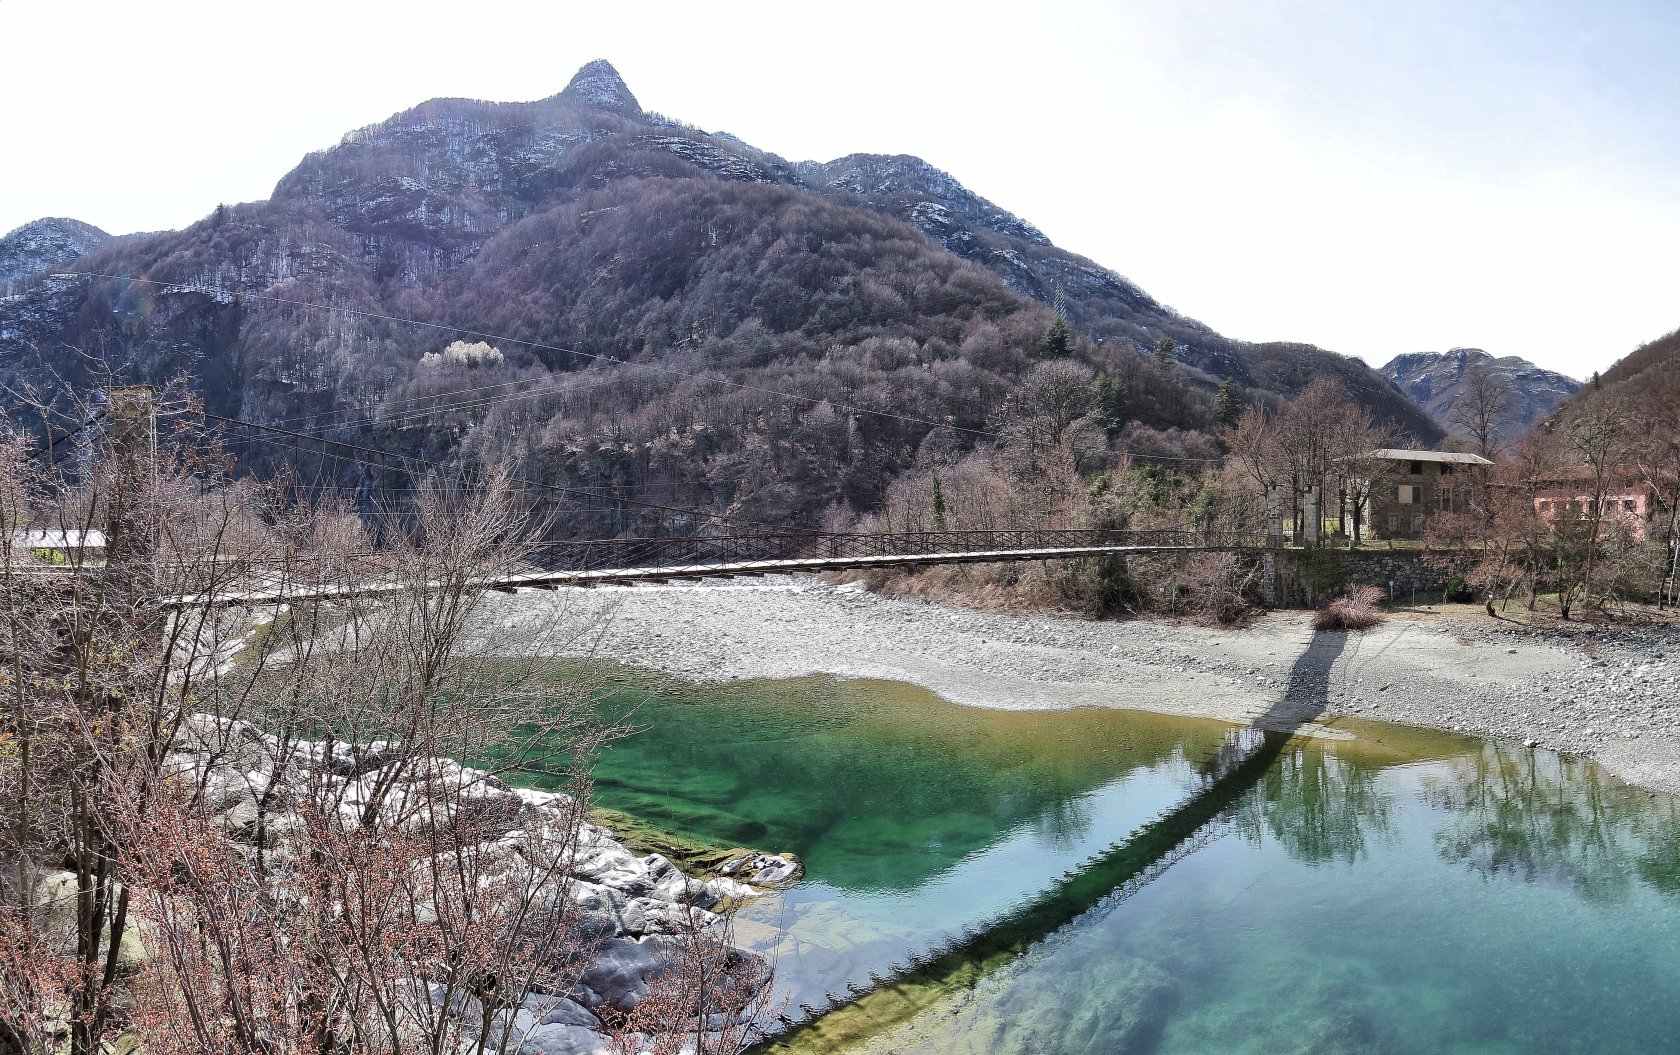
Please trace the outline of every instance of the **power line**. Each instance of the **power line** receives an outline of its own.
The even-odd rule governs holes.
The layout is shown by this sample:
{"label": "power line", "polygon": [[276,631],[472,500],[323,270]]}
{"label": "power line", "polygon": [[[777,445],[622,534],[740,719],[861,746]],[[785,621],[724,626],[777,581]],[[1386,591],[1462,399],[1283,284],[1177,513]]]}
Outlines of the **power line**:
{"label": "power line", "polygon": [[[377,448],[318,437],[295,431],[205,412],[205,418],[254,429],[339,447],[401,462],[411,462],[431,468],[444,469],[448,467],[426,460],[397,454]],[[590,498],[600,501],[616,502],[729,523],[734,523],[724,516],[699,510],[592,492],[539,481],[535,485],[541,488]],[[319,453],[276,441],[268,441],[284,447],[309,453]],[[352,457],[347,460],[389,469],[390,465],[380,465]]]}
{"label": "power line", "polygon": [[[409,397],[391,402],[387,407],[394,407],[409,403],[415,403],[430,399],[449,398],[474,393],[551,379],[551,374],[543,377],[530,378],[490,385],[432,393],[426,395]],[[325,416],[330,419],[340,417],[349,411],[326,411],[275,420],[277,424],[287,424]],[[333,422],[310,422],[311,427],[322,427]]]}
{"label": "power line", "polygon": [[105,408],[101,407],[85,421],[74,428],[55,438],[50,425],[48,427],[46,444],[28,455],[32,459],[45,455],[50,456],[47,464],[49,468],[57,464],[65,455],[51,456],[56,445],[67,442],[101,420],[106,414]]}
{"label": "power line", "polygon": [[[390,467],[351,456],[324,451],[315,451],[267,437],[251,436],[230,440],[231,444],[263,443],[331,459],[340,464],[357,464],[383,469]],[[622,512],[622,505],[595,509],[555,509],[556,514],[610,512]],[[532,549],[561,547],[570,543],[562,541],[546,541],[526,544]],[[449,493],[451,487],[430,488],[392,489],[426,493]],[[360,512],[359,516],[376,516],[399,517],[407,515],[401,511],[379,511],[374,513]],[[602,500],[627,502],[638,505],[648,504],[601,495]],[[521,488],[518,493],[533,497],[542,497],[535,492]],[[699,516],[723,519],[698,511],[687,511]],[[305,487],[329,488],[338,485],[293,485]],[[541,485],[553,489],[571,491],[556,485]],[[609,559],[609,551],[604,549],[601,560]],[[487,487],[462,490],[486,491]],[[597,566],[592,563],[584,568]]]}
{"label": "power line", "polygon": [[548,395],[558,395],[582,388],[586,389],[607,383],[611,378],[602,378],[586,383],[579,383],[547,387],[527,392],[513,393],[501,396],[408,411],[383,417],[374,415],[355,420],[310,427],[315,434],[365,426],[389,425],[451,411],[479,409],[500,405],[516,400]]}
{"label": "power line", "polygon": [[[447,324],[390,315],[369,310],[238,291],[206,284],[168,282],[137,276],[92,272],[60,272],[55,277],[74,276],[143,283],[180,289],[187,292],[222,293],[247,299],[323,311],[333,311],[381,321],[415,326],[626,366],[638,366],[786,400],[807,403],[823,403],[851,413],[874,415],[904,422],[998,440],[1005,438],[995,431],[967,427],[874,408],[840,402],[824,397],[802,395],[674,368],[655,363],[637,363],[610,355],[528,340]],[[1128,451],[1111,451],[1101,447],[1102,452],[1155,460],[1194,463],[1216,463],[1218,459],[1157,455]],[[1087,453],[1098,448],[1074,448]]]}

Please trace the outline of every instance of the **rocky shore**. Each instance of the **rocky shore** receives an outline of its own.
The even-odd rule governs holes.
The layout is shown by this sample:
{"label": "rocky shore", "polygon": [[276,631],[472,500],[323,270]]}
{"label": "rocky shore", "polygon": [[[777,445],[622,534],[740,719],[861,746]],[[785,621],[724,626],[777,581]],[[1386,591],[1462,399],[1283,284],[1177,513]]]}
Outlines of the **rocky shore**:
{"label": "rocky shore", "polygon": [[[604,1055],[616,1051],[601,1019],[630,1011],[648,996],[650,983],[679,960],[694,933],[721,927],[725,907],[790,884],[802,873],[799,862],[789,856],[742,852],[718,855],[709,877],[689,876],[664,855],[634,853],[606,827],[584,822],[564,873],[555,875],[532,896],[535,904],[565,897],[578,907],[575,926],[584,934],[586,966],[567,992],[532,993],[518,1011],[497,1013],[498,1045],[505,1035],[507,1052],[523,1055]],[[249,841],[259,821],[259,801],[273,779],[275,741],[250,724],[197,716],[188,722],[170,754],[168,770],[176,779],[193,781],[225,831],[237,841]],[[404,830],[412,818],[402,815],[411,796],[437,794],[429,785],[448,784],[450,808],[486,831],[486,850],[521,856],[516,841],[575,816],[564,793],[512,787],[493,775],[439,759],[413,777],[401,776],[381,811],[394,830]],[[355,765],[347,745],[329,741],[294,745],[289,779],[321,786],[352,824],[367,801],[363,792],[382,778],[377,765]],[[47,872],[38,891],[59,918],[57,927],[73,937],[75,927],[65,892],[75,890],[75,873]],[[271,861],[285,858],[288,834],[302,819],[271,803],[262,824],[274,844],[267,852]],[[136,963],[146,955],[144,929],[124,941],[123,958]],[[691,1050],[670,1038],[662,1038],[660,1050]],[[759,964],[759,986],[769,978],[768,965]],[[734,950],[729,954],[756,961],[754,954]]]}
{"label": "rocky shore", "polygon": [[[1281,700],[1292,678],[1307,674],[1328,687],[1323,716],[1303,732],[1338,737],[1337,716],[1431,726],[1593,757],[1623,779],[1655,789],[1680,791],[1680,627],[1534,630],[1466,611],[1419,608],[1394,612],[1384,625],[1307,654],[1313,633],[1308,612],[1273,612],[1240,629],[1223,629],[1147,620],[1100,622],[1056,615],[983,612],[870,594],[854,584],[837,586],[810,579],[768,577],[754,582],[599,589],[587,594],[607,626],[593,646],[598,656],[692,680],[788,677],[814,673],[911,681],[963,704],[1004,708],[1058,708],[1093,704],[1252,722]],[[579,605],[579,590],[498,597],[502,619],[516,621],[551,605]]]}

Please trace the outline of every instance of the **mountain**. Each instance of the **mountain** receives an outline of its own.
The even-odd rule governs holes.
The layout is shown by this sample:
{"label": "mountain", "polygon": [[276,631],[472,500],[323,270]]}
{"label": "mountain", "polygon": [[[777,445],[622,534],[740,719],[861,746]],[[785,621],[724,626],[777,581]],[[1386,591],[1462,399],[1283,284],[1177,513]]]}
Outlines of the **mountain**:
{"label": "mountain", "polygon": [[[535,487],[612,495],[610,503],[579,495],[578,514],[596,531],[655,530],[652,520],[679,506],[772,523],[815,523],[830,508],[872,509],[894,476],[925,457],[946,457],[1007,424],[1059,311],[1076,333],[1064,351],[1103,384],[1106,439],[1113,449],[1192,458],[1216,455],[1213,390],[1228,377],[1249,401],[1276,401],[1322,376],[1335,377],[1378,418],[1429,443],[1440,430],[1391,383],[1354,359],[1308,346],[1235,342],[1165,307],[1116,273],[1052,245],[1041,232],[917,158],[864,155],[797,165],[738,140],[645,111],[609,63],[591,62],[556,96],[520,104],[437,98],[345,136],[337,146],[307,155],[262,202],[221,206],[185,230],[113,239],[81,257],[76,270],[144,278],[146,282],[36,275],[0,301],[0,380],[10,385],[91,382],[90,358],[135,381],[190,375],[211,411],[304,431],[331,426],[337,439],[439,460],[490,452],[512,457]],[[273,440],[238,448],[253,472],[291,467],[364,497],[392,478],[342,450],[330,456]],[[499,386],[502,394],[422,416],[441,394]],[[440,356],[459,328],[494,349]]]}
{"label": "mountain", "polygon": [[1547,428],[1560,435],[1568,433],[1567,423],[1597,409],[1608,408],[1635,424],[1635,439],[1653,441],[1659,446],[1672,441],[1680,425],[1680,329],[1663,336],[1640,346],[1608,367],[1558,408],[1547,424]]}
{"label": "mountain", "polygon": [[96,227],[73,219],[52,217],[40,219],[16,228],[0,239],[0,295],[4,295],[23,282],[51,269],[66,264],[94,250],[109,240],[111,236]]}
{"label": "mountain", "polygon": [[1582,388],[1582,383],[1516,356],[1494,357],[1482,349],[1457,348],[1441,353],[1413,353],[1398,355],[1381,368],[1382,375],[1393,381],[1447,431],[1454,431],[1453,409],[1462,397],[1466,374],[1482,368],[1504,385],[1512,398],[1498,421],[1498,439],[1509,444],[1519,439]]}
{"label": "mountain", "polygon": [[1605,387],[1619,386],[1640,378],[1651,376],[1662,370],[1680,369],[1680,329],[1643,345],[1616,362],[1602,373],[1600,380]]}

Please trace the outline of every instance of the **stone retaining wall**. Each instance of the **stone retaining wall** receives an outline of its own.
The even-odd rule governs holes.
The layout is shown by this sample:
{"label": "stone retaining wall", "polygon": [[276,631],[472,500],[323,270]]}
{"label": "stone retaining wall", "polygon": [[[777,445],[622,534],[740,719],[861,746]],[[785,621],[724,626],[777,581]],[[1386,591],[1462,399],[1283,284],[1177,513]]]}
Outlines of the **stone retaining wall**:
{"label": "stone retaining wall", "polygon": [[1276,568],[1275,583],[1270,601],[1276,607],[1317,607],[1351,587],[1369,585],[1383,588],[1392,599],[1420,595],[1433,595],[1436,600],[1463,578],[1474,564],[1474,559],[1451,551],[1357,549],[1353,550],[1289,550],[1267,558]]}

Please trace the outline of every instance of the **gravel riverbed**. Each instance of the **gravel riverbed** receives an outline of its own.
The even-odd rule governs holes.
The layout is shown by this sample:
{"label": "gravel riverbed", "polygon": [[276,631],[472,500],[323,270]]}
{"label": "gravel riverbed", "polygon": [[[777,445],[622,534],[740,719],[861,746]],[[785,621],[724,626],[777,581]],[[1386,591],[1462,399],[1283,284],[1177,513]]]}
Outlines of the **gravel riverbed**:
{"label": "gravel riverbed", "polygon": [[1003,708],[1120,707],[1248,722],[1289,716],[1291,706],[1324,710],[1303,732],[1346,737],[1329,719],[1344,716],[1436,727],[1590,756],[1625,780],[1655,789],[1680,791],[1680,626],[1542,631],[1429,608],[1397,612],[1383,626],[1307,649],[1314,636],[1308,612],[1273,612],[1239,629],[1222,629],[1150,620],[1098,622],[1057,615],[986,612],[874,595],[855,585],[833,585],[810,579],[769,577],[744,583],[605,588],[589,591],[524,592],[496,599],[510,623],[557,605],[592,613],[602,621],[588,648],[597,656],[695,681],[827,674],[912,681],[961,704]]}

